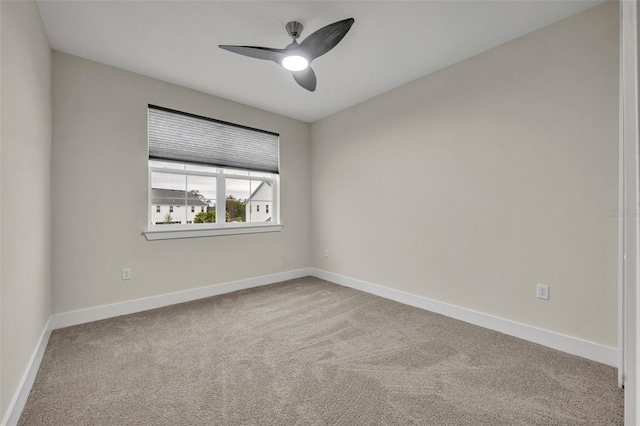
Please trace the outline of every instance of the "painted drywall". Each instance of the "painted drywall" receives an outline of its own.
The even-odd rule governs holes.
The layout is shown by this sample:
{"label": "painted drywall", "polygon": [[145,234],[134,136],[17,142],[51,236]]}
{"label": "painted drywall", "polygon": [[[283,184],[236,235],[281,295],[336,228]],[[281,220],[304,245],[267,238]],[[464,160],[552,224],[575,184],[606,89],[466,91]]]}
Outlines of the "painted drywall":
{"label": "painted drywall", "polygon": [[[53,51],[53,87],[52,222],[53,237],[52,310],[58,313],[297,269],[308,267],[310,193],[309,171],[310,161],[309,124],[87,60]],[[173,240],[147,241],[141,233],[147,225],[148,158],[147,135],[147,104],[152,104],[280,133],[281,217],[284,228],[281,232]],[[132,267],[132,281],[121,281],[121,269]],[[79,203],[85,205],[86,209],[68,209]]]}
{"label": "painted drywall", "polygon": [[[608,2],[447,68],[317,122],[311,125],[312,238],[311,259],[314,267],[612,347],[617,347],[617,255],[618,101],[618,2]],[[550,301],[535,298],[536,282],[550,285]]]}
{"label": "painted drywall", "polygon": [[51,252],[50,238],[51,168],[51,52],[35,2],[1,2],[2,60],[1,83],[2,134],[1,173],[1,266],[1,352],[0,419],[4,415],[13,397],[50,314],[51,299],[50,286]]}

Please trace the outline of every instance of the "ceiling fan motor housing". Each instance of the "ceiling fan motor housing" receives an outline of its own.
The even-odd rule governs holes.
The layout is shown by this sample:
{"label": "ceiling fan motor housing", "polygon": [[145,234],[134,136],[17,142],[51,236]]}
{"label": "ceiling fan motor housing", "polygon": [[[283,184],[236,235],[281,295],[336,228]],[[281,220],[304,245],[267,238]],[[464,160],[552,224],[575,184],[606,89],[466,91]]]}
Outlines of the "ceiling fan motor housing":
{"label": "ceiling fan motor housing", "polygon": [[288,33],[294,40],[300,37],[300,33],[301,34],[303,29],[303,25],[300,23],[296,21],[292,21],[287,23],[285,27]]}

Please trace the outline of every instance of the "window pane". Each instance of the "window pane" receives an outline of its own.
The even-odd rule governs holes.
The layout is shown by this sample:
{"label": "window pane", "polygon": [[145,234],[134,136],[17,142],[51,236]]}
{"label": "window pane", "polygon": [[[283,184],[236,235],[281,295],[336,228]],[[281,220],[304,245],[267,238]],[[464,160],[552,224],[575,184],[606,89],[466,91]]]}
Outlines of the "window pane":
{"label": "window pane", "polygon": [[226,178],[226,196],[227,222],[266,222],[271,221],[273,194],[272,183],[266,181]]}
{"label": "window pane", "polygon": [[[152,195],[151,204],[161,208],[152,209],[152,224],[186,224],[186,180],[187,176],[182,174],[151,172],[151,187]],[[173,211],[170,210],[173,205]]]}
{"label": "window pane", "polygon": [[216,223],[216,178],[205,176],[187,176],[187,189],[188,195],[187,202],[189,206],[187,214],[187,221],[191,223]]}
{"label": "window pane", "polygon": [[249,180],[227,178],[225,181],[226,191],[226,222],[246,222],[246,202],[250,194],[251,186]]}
{"label": "window pane", "polygon": [[251,191],[247,200],[248,222],[268,222],[272,220],[272,208],[273,194],[272,183],[269,181],[263,181],[253,180],[249,182]]}

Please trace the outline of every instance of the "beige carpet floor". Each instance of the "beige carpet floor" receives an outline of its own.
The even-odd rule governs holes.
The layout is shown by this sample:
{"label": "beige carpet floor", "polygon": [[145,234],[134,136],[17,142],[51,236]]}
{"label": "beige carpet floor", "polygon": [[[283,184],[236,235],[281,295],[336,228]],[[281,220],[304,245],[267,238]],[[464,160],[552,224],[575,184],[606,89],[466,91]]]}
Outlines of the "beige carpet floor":
{"label": "beige carpet floor", "polygon": [[616,387],[616,369],[452,319],[309,277],[54,331],[19,424],[24,425],[471,425],[610,425],[623,423],[623,392]]}

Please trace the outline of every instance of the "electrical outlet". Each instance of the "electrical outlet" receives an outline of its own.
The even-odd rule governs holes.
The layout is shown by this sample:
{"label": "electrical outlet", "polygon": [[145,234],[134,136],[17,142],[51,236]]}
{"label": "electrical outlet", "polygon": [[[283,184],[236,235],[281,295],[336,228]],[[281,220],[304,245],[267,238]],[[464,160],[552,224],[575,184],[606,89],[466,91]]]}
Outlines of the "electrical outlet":
{"label": "electrical outlet", "polygon": [[549,300],[549,286],[547,285],[541,284],[537,284],[536,289],[536,297],[540,299],[547,300]]}
{"label": "electrical outlet", "polygon": [[328,258],[329,256],[329,249],[326,249],[325,247],[324,252],[324,257]]}
{"label": "electrical outlet", "polygon": [[131,280],[132,278],[132,273],[131,268],[123,268],[122,271],[122,280]]}

